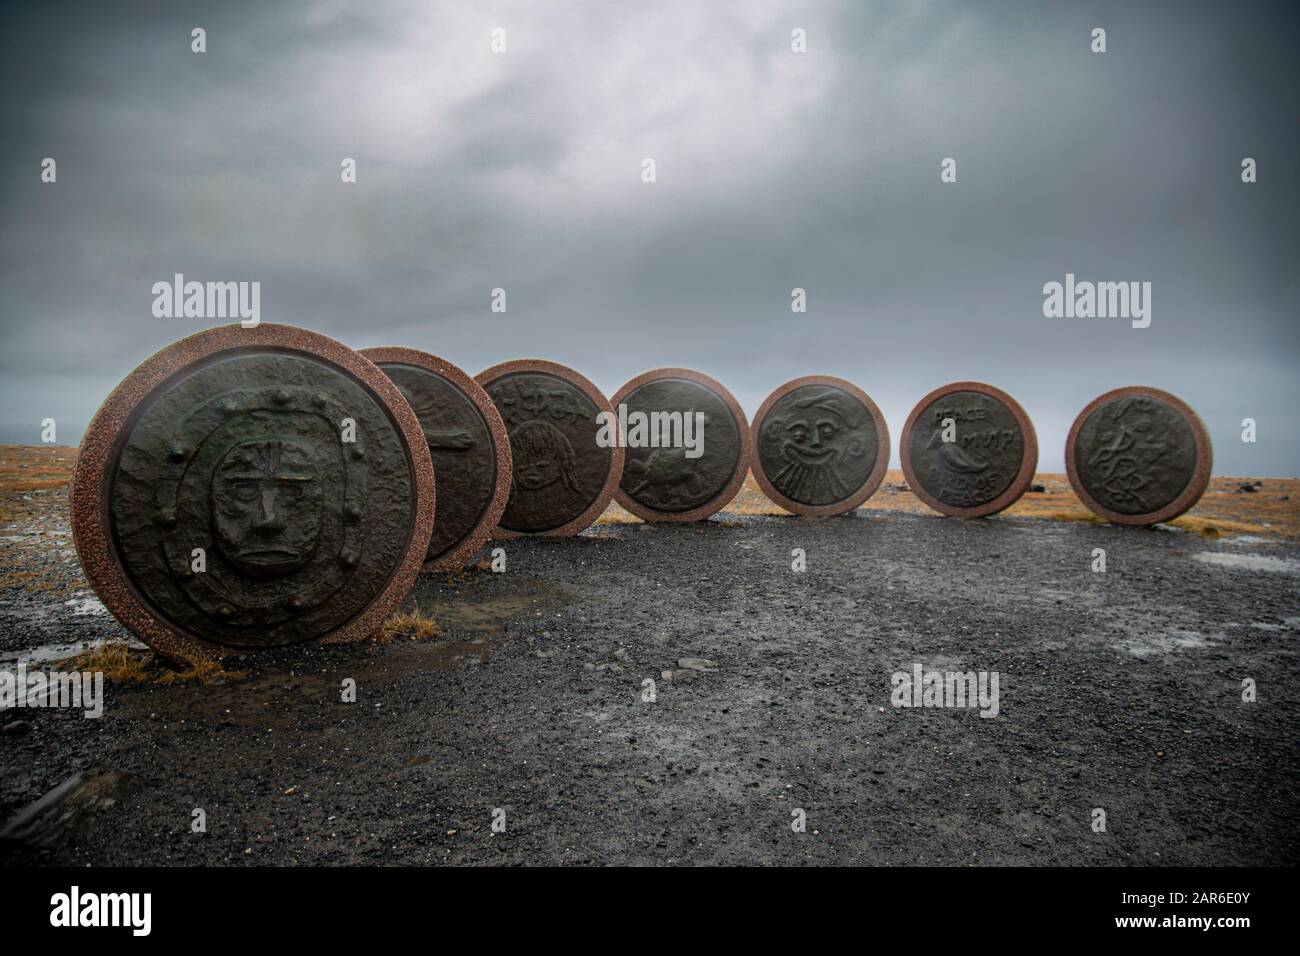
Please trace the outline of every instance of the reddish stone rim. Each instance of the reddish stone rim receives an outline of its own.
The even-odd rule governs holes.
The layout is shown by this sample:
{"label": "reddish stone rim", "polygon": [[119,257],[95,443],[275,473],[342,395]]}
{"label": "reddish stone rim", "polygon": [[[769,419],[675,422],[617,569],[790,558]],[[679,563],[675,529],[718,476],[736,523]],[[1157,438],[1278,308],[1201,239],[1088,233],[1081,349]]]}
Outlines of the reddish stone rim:
{"label": "reddish stone rim", "polygon": [[[497,364],[475,375],[475,381],[486,390],[496,379],[512,374],[531,372],[554,375],[581,390],[600,412],[614,414],[610,402],[594,384],[575,370],[559,363],[540,359],[520,359]],[[597,496],[584,512],[570,522],[551,530],[533,533],[519,532],[497,525],[491,537],[502,539],[525,537],[564,537],[576,535],[596,521],[604,511],[613,497],[621,477],[624,460],[623,448],[617,446],[611,449],[610,470]]]}
{"label": "reddish stone rim", "polygon": [[375,365],[345,345],[318,333],[286,325],[262,324],[256,327],[223,326],[202,331],[163,348],[136,368],[113,389],[87,427],[73,469],[69,489],[74,544],[89,583],[102,602],[124,626],[162,656],[179,661],[209,660],[260,653],[255,649],[227,647],[181,631],[152,612],[115,557],[105,493],[125,427],[135,409],[161,385],[195,363],[225,350],[257,348],[302,353],[330,363],[356,379],[386,408],[405,447],[416,493],[412,511],[412,535],[397,567],[379,594],[352,620],[319,639],[323,642],[353,641],[369,636],[407,595],[419,571],[432,530],[435,503],[431,461],[418,420],[396,387]]}
{"label": "reddish stone rim", "polygon": [[747,418],[732,394],[720,383],[708,375],[692,369],[670,367],[650,370],[635,377],[623,385],[610,400],[615,409],[635,390],[650,382],[671,378],[685,379],[703,386],[717,395],[728,408],[738,426],[739,448],[738,459],[728,483],[705,504],[686,512],[666,512],[650,508],[634,500],[618,486],[615,496],[619,504],[628,511],[648,522],[691,522],[705,520],[731,502],[742,487],[752,459],[752,438]]}
{"label": "reddish stone rim", "polygon": [[[1129,386],[1115,389],[1098,396],[1081,411],[1073,423],[1066,440],[1065,454],[1067,477],[1077,496],[1092,512],[1112,523],[1124,525],[1150,525],[1171,520],[1191,509],[1205,492],[1211,476],[1213,461],[1212,445],[1208,431],[1195,411],[1178,397],[1156,388],[1144,386]],[[1181,494],[1165,507],[1146,514],[1123,514],[1110,510],[1095,500],[1086,490],[1076,471],[1075,446],[1078,434],[1083,425],[1098,407],[1125,396],[1143,396],[1163,402],[1171,406],[1183,416],[1191,428],[1196,444],[1197,461],[1191,479]]]}
{"label": "reddish stone rim", "polygon": [[[969,518],[982,517],[1002,511],[1022,497],[1032,482],[1037,464],[1038,448],[1036,432],[1026,412],[1010,395],[995,387],[981,382],[965,381],[952,383],[934,389],[918,402],[907,419],[900,440],[900,460],[909,488],[923,502],[936,511],[949,516]],[[1008,488],[996,498],[980,506],[964,508],[942,502],[925,490],[914,473],[910,459],[910,437],[914,426],[924,411],[934,402],[948,394],[962,391],[977,392],[1000,402],[1011,412],[1022,432],[1024,444],[1021,466]]]}
{"label": "reddish stone rim", "polygon": [[[751,471],[764,493],[779,506],[797,515],[816,517],[839,515],[853,510],[873,495],[883,480],[888,466],[891,447],[888,426],[876,403],[859,387],[848,381],[834,376],[811,375],[794,379],[780,386],[767,397],[756,414],[751,427],[751,445],[753,452]],[[790,392],[809,385],[818,385],[835,387],[857,398],[869,411],[878,433],[878,443],[876,461],[866,480],[849,497],[839,502],[818,506],[803,504],[783,495],[772,485],[764,471],[758,450],[763,422],[773,406]]]}
{"label": "reddish stone rim", "polygon": [[378,347],[359,350],[360,354],[377,364],[402,364],[426,370],[451,383],[465,395],[484,418],[493,443],[496,473],[493,496],[484,512],[458,545],[433,560],[426,560],[421,569],[426,573],[461,570],[476,555],[490,538],[505,507],[511,487],[512,459],[508,437],[500,413],[484,389],[461,368],[439,357],[420,350],[402,347]]}

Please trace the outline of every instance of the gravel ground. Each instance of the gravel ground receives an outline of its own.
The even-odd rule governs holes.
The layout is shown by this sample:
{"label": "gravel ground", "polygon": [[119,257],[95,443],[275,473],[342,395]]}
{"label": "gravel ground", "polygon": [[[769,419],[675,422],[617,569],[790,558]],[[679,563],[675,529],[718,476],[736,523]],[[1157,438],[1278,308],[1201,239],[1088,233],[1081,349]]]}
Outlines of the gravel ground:
{"label": "gravel ground", "polygon": [[[223,684],[109,686],[105,716],[91,721],[72,711],[24,709],[0,716],[0,821],[80,772],[89,771],[62,805],[74,808],[45,848],[3,841],[0,857],[10,863],[109,864],[458,863],[1293,864],[1297,862],[1299,547],[1294,541],[1010,517],[971,521],[863,509],[848,517],[820,520],[728,515],[695,526],[604,525],[575,540],[507,542],[507,571],[423,578],[408,602],[439,622],[438,637],[288,651]],[[7,587],[0,594],[6,652],[121,630],[74,591],[37,603]],[[892,707],[891,674],[924,669],[998,672],[999,714],[986,720],[976,710]],[[1242,702],[1242,679],[1255,680],[1259,700]],[[357,702],[341,702],[344,679],[357,681]],[[1093,572],[1094,548],[1106,549],[1107,572]],[[793,549],[805,549],[807,571],[791,570]],[[205,811],[206,833],[191,832],[195,809]],[[1105,810],[1106,831],[1094,832],[1094,808]]]}

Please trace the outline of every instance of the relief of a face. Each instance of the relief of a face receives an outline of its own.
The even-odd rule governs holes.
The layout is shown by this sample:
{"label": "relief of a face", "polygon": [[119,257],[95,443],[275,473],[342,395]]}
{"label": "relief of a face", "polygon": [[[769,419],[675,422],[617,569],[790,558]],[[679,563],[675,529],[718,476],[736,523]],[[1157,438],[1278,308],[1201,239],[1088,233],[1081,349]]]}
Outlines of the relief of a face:
{"label": "relief of a face", "polygon": [[230,450],[219,463],[213,476],[211,502],[218,544],[226,558],[239,572],[256,577],[280,576],[300,569],[311,559],[319,539],[322,522],[322,484],[313,454],[303,445],[289,441],[261,440],[242,443]]}
{"label": "relief of a face", "polygon": [[838,420],[814,408],[810,408],[793,415],[785,422],[783,455],[789,460],[812,466],[827,465],[840,449],[838,440],[843,430]]}
{"label": "relief of a face", "polygon": [[763,454],[780,460],[780,468],[769,471],[770,482],[783,494],[804,504],[826,504],[846,497],[854,486],[866,478],[871,466],[864,468],[866,452],[864,408],[854,408],[842,393],[819,389],[801,391],[792,399],[778,403],[779,413],[768,417],[763,427]]}
{"label": "relief of a face", "polygon": [[516,486],[532,491],[539,490],[552,484],[559,480],[560,474],[557,463],[551,459],[544,457],[516,463],[514,470],[514,479]]}
{"label": "relief of a face", "polygon": [[520,425],[509,434],[514,458],[513,479],[516,490],[535,492],[559,482],[571,490],[576,486],[574,453],[568,440],[553,424],[533,419]]}

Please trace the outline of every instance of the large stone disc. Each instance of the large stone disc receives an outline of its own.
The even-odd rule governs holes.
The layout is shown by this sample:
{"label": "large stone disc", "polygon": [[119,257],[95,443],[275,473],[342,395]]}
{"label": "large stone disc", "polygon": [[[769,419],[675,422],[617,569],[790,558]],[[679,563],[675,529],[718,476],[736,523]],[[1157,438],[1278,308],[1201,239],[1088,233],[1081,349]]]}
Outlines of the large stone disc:
{"label": "large stone disc", "polygon": [[873,494],[885,476],[890,454],[890,438],[887,424],[875,402],[855,385],[838,377],[813,375],[797,378],[779,387],[763,402],[752,424],[753,475],[767,496],[787,511],[804,516],[830,516],[854,510]]}
{"label": "large stone disc", "polygon": [[485,390],[460,368],[440,358],[416,349],[388,347],[361,350],[361,354],[377,364],[395,383],[420,420],[432,459],[438,492],[438,507],[424,567],[425,572],[460,570],[476,556],[497,525],[510,493],[512,463],[509,442],[502,418]]}
{"label": "large stone disc", "polygon": [[[751,460],[751,435],[743,410],[725,387],[707,375],[686,368],[661,368],[638,375],[620,388],[610,402],[621,414],[625,405],[628,424],[625,468],[616,497],[621,506],[646,521],[690,522],[706,519],[729,503],[741,489]],[[682,424],[697,412],[704,415],[703,440],[698,457],[690,457],[686,447],[633,447],[634,413],[678,415]]]}
{"label": "large stone disc", "polygon": [[496,365],[475,376],[497,407],[508,433],[513,465],[512,488],[494,536],[506,538],[522,535],[570,536],[584,530],[602,514],[614,495],[623,467],[623,449],[600,444],[600,414],[614,415],[608,399],[585,377],[564,365],[542,360],[517,360]]}
{"label": "large stone disc", "polygon": [[[1022,496],[1031,483],[1038,460],[1035,428],[1020,405],[1003,390],[978,382],[955,382],[932,391],[914,408],[904,426],[900,446],[901,465],[912,492],[933,509],[953,517],[980,517],[1003,511]],[[954,422],[951,442],[944,440],[946,418]]]}
{"label": "large stone disc", "polygon": [[369,636],[407,594],[424,559],[433,523],[434,496],[431,460],[417,418],[392,382],[372,363],[333,339],[303,329],[265,324],[249,329],[231,325],[203,331],[166,347],[139,366],[113,390],[90,423],[81,444],[70,487],[73,536],[87,579],[107,608],[130,630],[162,655],[181,660],[208,659],[313,640],[344,641]]}
{"label": "large stone disc", "polygon": [[1147,525],[1171,520],[1193,507],[1207,488],[1212,468],[1212,449],[1208,432],[1195,412],[1175,395],[1153,388],[1134,386],[1111,390],[1092,401],[1075,420],[1066,441],[1066,464],[1069,481],[1082,502],[1093,512],[1111,522],[1132,525]]}

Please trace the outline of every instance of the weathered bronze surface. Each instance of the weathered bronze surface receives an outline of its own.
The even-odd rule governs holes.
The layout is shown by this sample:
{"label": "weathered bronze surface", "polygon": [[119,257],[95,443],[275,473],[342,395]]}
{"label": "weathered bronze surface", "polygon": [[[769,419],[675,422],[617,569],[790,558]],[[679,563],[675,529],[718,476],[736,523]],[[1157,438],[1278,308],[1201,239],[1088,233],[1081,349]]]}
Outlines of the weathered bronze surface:
{"label": "weathered bronze surface", "polygon": [[[995,397],[976,391],[951,391],[937,398],[921,411],[907,437],[907,448],[916,482],[937,501],[956,509],[978,509],[996,500],[1011,488],[1021,470],[1025,455],[1025,435],[1015,413]],[[953,441],[944,441],[944,419],[954,422]]]}
{"label": "weathered bronze surface", "polygon": [[1177,499],[1191,480],[1196,464],[1196,446],[1190,426],[1172,407],[1155,399],[1134,397],[1117,399],[1095,410],[1080,429],[1075,441],[1075,462],[1080,479],[1091,496],[1110,510],[1131,515],[1155,512]]}
{"label": "weathered bronze surface", "polygon": [[69,486],[73,541],[88,581],[109,611],[157,652],[175,660],[212,660],[231,653],[318,639],[332,642],[361,639],[371,634],[409,591],[427,546],[436,504],[431,462],[415,415],[391,381],[374,365],[337,341],[303,329],[267,323],[255,327],[219,326],[191,335],[157,352],[128,375],[106,398],[83,434]]}
{"label": "weathered bronze surface", "polygon": [[653,511],[671,513],[688,512],[701,508],[722,493],[732,478],[742,454],[743,431],[725,402],[716,392],[698,382],[683,378],[670,377],[655,379],[634,389],[618,402],[627,408],[627,415],[663,413],[677,416],[684,424],[687,416],[704,415],[700,457],[688,458],[686,447],[627,447],[625,466],[620,488],[632,500]]}
{"label": "weathered bronze surface", "polygon": [[758,465],[775,490],[795,503],[817,507],[833,505],[852,498],[867,481],[876,467],[882,444],[876,423],[866,404],[844,389],[832,385],[810,384],[793,389],[773,403],[762,416],[756,436]]}
{"label": "weathered bronze surface", "polygon": [[1127,387],[1098,397],[1077,419],[1067,441],[1067,472],[1082,501],[1095,512],[1115,522],[1139,524],[1167,520],[1191,508],[1208,483],[1211,460],[1208,434],[1194,412],[1173,395],[1146,387]]}
{"label": "weathered bronze surface", "polygon": [[[509,475],[498,474],[498,460],[509,462],[509,451],[497,448],[498,432],[506,442],[493,404],[471,378],[436,357],[403,349],[374,349],[361,352],[374,361],[392,379],[419,418],[433,463],[440,500],[426,559],[426,570],[442,567],[441,561],[456,553],[468,558],[486,540],[500,515],[490,515],[501,484],[502,497],[508,490]],[[475,392],[485,407],[481,408],[471,396],[470,390]],[[498,420],[490,424],[488,414]],[[448,567],[464,562],[451,561]]]}
{"label": "weathered bronze surface", "polygon": [[499,525],[510,532],[529,534],[552,532],[578,521],[601,499],[614,464],[614,449],[597,445],[597,414],[601,410],[579,385],[555,371],[521,370],[486,379],[487,373],[479,376],[506,424],[513,460],[513,486]]}
{"label": "weathered bronze surface", "polygon": [[1039,453],[1033,424],[1013,397],[982,382],[954,382],[927,394],[906,418],[901,445],[902,467],[915,495],[939,512],[959,518],[977,518],[1000,511],[1021,497],[1032,481]]}
{"label": "weathered bronze surface", "polygon": [[[159,616],[181,630],[226,647],[261,648],[320,638],[360,613],[396,571],[412,532],[414,487],[405,448],[384,407],[358,381],[305,354],[245,353],[216,355],[160,386],[138,406],[111,469],[106,498],[118,559],[134,587]],[[354,442],[343,442],[342,423],[355,421]],[[201,549],[207,568],[194,571],[195,549]]]}

